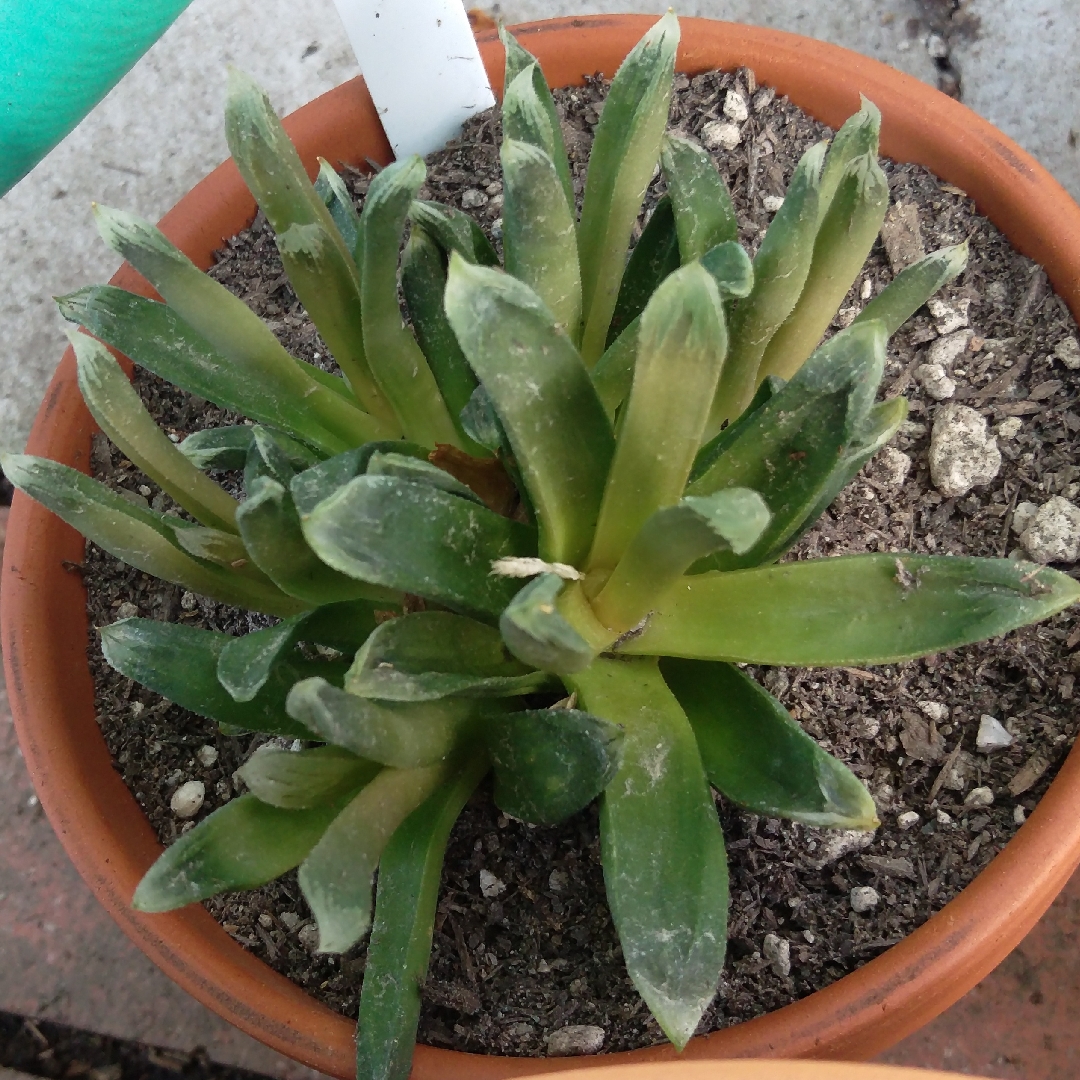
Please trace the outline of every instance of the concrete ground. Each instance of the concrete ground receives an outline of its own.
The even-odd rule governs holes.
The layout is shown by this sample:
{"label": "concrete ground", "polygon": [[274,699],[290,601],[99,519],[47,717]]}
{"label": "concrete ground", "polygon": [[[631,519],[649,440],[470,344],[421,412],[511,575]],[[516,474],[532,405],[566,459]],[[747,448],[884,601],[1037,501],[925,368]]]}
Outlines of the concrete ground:
{"label": "concrete ground", "polygon": [[[91,200],[131,209],[154,221],[226,154],[221,128],[225,65],[231,62],[256,76],[281,112],[290,111],[357,72],[331,0],[292,4],[282,0],[195,0],[185,14],[73,135],[0,202],[0,308],[4,329],[0,365],[0,449],[19,449],[63,344],[62,325],[49,297],[110,277],[118,262],[97,239],[88,215]],[[313,1076],[250,1041],[189,998],[149,964],[100,910],[66,859],[36,804],[14,740],[0,687],[0,963],[0,1007],[186,1050],[202,1044],[218,1060],[285,1077]],[[1080,13],[1072,0],[858,0],[844,5],[813,4],[810,0],[705,0],[680,6],[680,12],[774,26],[846,45],[954,92],[1040,158],[1077,198],[1080,193]],[[887,1060],[1027,1080],[1080,1075],[1080,878],[1017,951],[960,1004],[886,1056]],[[501,13],[510,21],[601,11],[663,11],[669,0],[504,0]]]}

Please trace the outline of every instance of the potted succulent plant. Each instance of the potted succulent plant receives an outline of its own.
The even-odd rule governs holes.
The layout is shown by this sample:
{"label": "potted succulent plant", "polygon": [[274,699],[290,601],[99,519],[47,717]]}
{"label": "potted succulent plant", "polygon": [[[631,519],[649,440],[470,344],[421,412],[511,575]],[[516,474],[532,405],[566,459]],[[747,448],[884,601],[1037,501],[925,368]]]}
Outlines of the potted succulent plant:
{"label": "potted succulent plant", "polygon": [[[825,826],[872,828],[876,809],[861,782],[809,738],[736,662],[827,665],[884,662],[954,647],[1044,617],[1077,599],[1075,582],[1053,571],[1007,560],[879,556],[773,564],[905,418],[902,398],[875,404],[886,337],[964,264],[963,247],[932,254],[899,276],[848,329],[817,345],[877,234],[888,198],[877,164],[879,113],[867,102],[832,144],[808,152],[753,263],[736,242],[730,201],[712,164],[692,143],[664,134],[679,28],[670,15],[648,31],[618,70],[598,129],[579,223],[548,87],[534,58],[505,35],[503,271],[484,233],[463,213],[417,200],[424,163],[408,158],[378,173],[358,217],[338,176],[325,163],[314,186],[262,93],[235,75],[226,129],[235,162],[275,231],[286,271],[344,376],[331,375],[289,357],[258,318],[204,274],[156,228],[118,211],[97,210],[103,237],[156,287],[165,304],[107,285],[61,299],[64,315],[146,368],[256,422],[197,433],[177,448],[158,429],[107,349],[85,333],[72,336],[82,397],[104,431],[189,517],[138,508],[62,463],[9,456],[3,468],[15,484],[110,552],[155,576],[281,620],[242,638],[138,619],[103,629],[105,656],[121,672],[222,724],[325,744],[304,751],[262,750],[242,770],[249,790],[174,842],[139,883],[136,908],[164,912],[222,891],[259,884],[297,865],[325,950],[347,949],[370,928],[373,870],[380,869],[360,1016],[359,1075],[407,1075],[444,844],[458,810],[490,769],[499,806],[524,821],[554,822],[600,795],[606,887],[630,975],[673,1044],[684,1047],[716,987],[726,942],[726,864],[709,784],[754,810]],[[627,263],[630,234],[658,160],[670,193]],[[204,474],[208,467],[243,469],[246,498],[239,502]],[[315,1034],[292,1051],[324,1067],[330,1060]],[[398,258],[407,221],[412,227],[399,274],[413,329],[400,323]],[[6,660],[17,674],[27,659],[5,641]],[[776,454],[797,434],[800,454]]]}

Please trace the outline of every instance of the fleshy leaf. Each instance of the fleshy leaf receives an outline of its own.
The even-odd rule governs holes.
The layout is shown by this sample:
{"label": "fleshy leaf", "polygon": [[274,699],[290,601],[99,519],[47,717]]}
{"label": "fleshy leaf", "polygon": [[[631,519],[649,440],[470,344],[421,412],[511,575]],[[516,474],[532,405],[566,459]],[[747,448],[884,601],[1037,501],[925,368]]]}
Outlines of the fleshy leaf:
{"label": "fleshy leaf", "polygon": [[290,492],[300,515],[309,514],[316,506],[354,478],[365,473],[369,461],[374,454],[383,451],[398,454],[407,454],[420,460],[427,460],[428,450],[416,444],[399,440],[368,443],[330,458],[297,474],[290,484]]}
{"label": "fleshy leaf", "polygon": [[857,830],[874,829],[879,824],[873,800],[862,782],[841,762],[825,751],[793,720],[780,702],[732,664],[666,659],[661,662],[661,672],[692,725],[708,780],[726,797],[756,813],[798,821],[811,826]]}
{"label": "fleshy leaf", "polygon": [[606,788],[619,767],[623,731],[618,725],[580,710],[556,708],[511,713],[492,724],[486,741],[494,764],[494,796],[497,807],[517,819],[536,824],[557,824],[585,807]]}
{"label": "fleshy leaf", "polygon": [[[209,428],[194,432],[179,443],[177,449],[198,469],[242,470],[254,438],[252,425],[237,425],[217,428]],[[303,470],[315,465],[322,458],[305,445],[280,432],[274,432],[273,436],[285,452],[293,470]]]}
{"label": "fleshy leaf", "polygon": [[461,810],[487,770],[489,762],[481,755],[477,755],[405,819],[395,832],[380,858],[374,919],[367,951],[357,1029],[357,1076],[379,1080],[407,1080],[411,1068],[420,1009],[420,990],[427,975],[442,866],[449,834]]}
{"label": "fleshy leaf", "polygon": [[235,639],[226,634],[147,619],[133,618],[114,623],[100,630],[103,655],[114,669],[184,708],[218,722],[246,730],[263,731],[309,740],[312,732],[288,717],[285,708],[286,693],[297,680],[320,673],[337,681],[344,675],[345,663],[286,660],[275,665],[267,682],[249,702],[237,702],[218,681],[217,672],[222,651]]}
{"label": "fleshy leaf", "polygon": [[683,265],[701,257],[716,245],[738,240],[738,226],[730,193],[711,158],[700,146],[688,139],[671,133],[663,135],[660,161],[675,215],[681,261]]}
{"label": "fleshy leaf", "polygon": [[446,759],[459,743],[476,711],[474,702],[453,699],[418,703],[377,702],[341,690],[321,678],[310,678],[295,684],[289,692],[286,707],[290,715],[320,738],[367,759],[398,768],[413,768],[431,765]]}
{"label": "fleshy leaf", "polygon": [[467,358],[493,402],[509,441],[540,525],[540,555],[547,560],[576,565],[585,556],[595,524],[614,442],[608,421],[577,350],[535,293],[523,283],[498,271],[469,265],[457,255],[452,256],[446,294],[446,311]]}
{"label": "fleshy leaf", "polygon": [[303,519],[304,534],[311,547],[327,565],[356,579],[426,597],[466,614],[496,618],[515,593],[515,583],[489,575],[492,562],[503,557],[535,554],[535,533],[531,528],[496,514],[486,508],[436,489],[387,476],[358,476],[321,503]]}
{"label": "fleshy leaf", "polygon": [[344,952],[362,938],[370,926],[373,876],[383,850],[395,831],[408,816],[430,796],[449,775],[449,766],[441,765],[423,769],[385,769],[350,802],[327,829],[299,868],[299,883],[318,924],[320,952]]}
{"label": "fleshy leaf", "polygon": [[344,685],[350,694],[387,701],[432,701],[446,697],[510,697],[533,692],[550,682],[545,673],[532,671],[510,656],[496,628],[447,612],[421,612],[386,621],[376,628],[357,654]]}
{"label": "fleshy leaf", "polygon": [[390,451],[378,450],[369,457],[366,474],[370,476],[389,476],[415,483],[422,484],[472,502],[481,503],[480,498],[474,491],[449,473],[426,460]]}
{"label": "fleshy leaf", "polygon": [[269,805],[248,794],[234,798],[171,844],[142,878],[131,902],[136,911],[165,912],[228,891],[256,888],[301,864],[340,811],[340,801],[303,810],[285,810]]}
{"label": "fleshy leaf", "polygon": [[935,293],[961,273],[966,266],[969,248],[966,240],[961,244],[947,247],[926,256],[901,271],[891,283],[876,297],[870,301],[856,319],[857,323],[876,319],[883,322],[890,337]]}
{"label": "fleshy leaf", "polygon": [[569,680],[585,709],[624,726],[621,767],[603,794],[600,811],[601,851],[607,897],[629,975],[668,1038],[681,1051],[715,994],[724,961],[727,938],[728,878],[723,837],[694,736],[683,710],[662,680],[654,661],[599,660]]}
{"label": "fleshy leaf", "polygon": [[469,262],[484,266],[497,266],[499,261],[496,252],[477,222],[467,212],[432,201],[416,200],[409,207],[409,217],[414,227],[422,228],[434,238],[449,258],[450,252],[456,252]]}
{"label": "fleshy leaf", "polygon": [[352,257],[358,274],[359,272],[359,217],[347,188],[341,177],[329,162],[320,157],[318,174],[314,184],[315,191],[326,206],[347,250]]}
{"label": "fleshy leaf", "polygon": [[556,574],[543,574],[523,587],[502,612],[499,623],[502,638],[512,653],[528,665],[560,675],[580,670],[591,662],[596,651],[556,608],[556,601],[565,584]]}
{"label": "fleshy leaf", "polygon": [[683,578],[660,603],[643,633],[620,647],[627,653],[808,667],[894,663],[984,640],[1043,619],[1080,599],[1080,585],[1067,575],[1022,561],[918,555],[870,554],[794,562],[734,572],[712,572]]}
{"label": "fleshy leaf", "polygon": [[323,746],[297,751],[263,745],[235,772],[259,801],[282,809],[296,810],[341,803],[342,799],[371,781],[382,767],[335,746]]}
{"label": "fleshy leaf", "polygon": [[860,111],[848,118],[837,132],[832,141],[822,174],[819,219],[823,219],[830,207],[845,174],[851,163],[862,155],[878,156],[881,119],[880,112],[875,105],[862,95]]}

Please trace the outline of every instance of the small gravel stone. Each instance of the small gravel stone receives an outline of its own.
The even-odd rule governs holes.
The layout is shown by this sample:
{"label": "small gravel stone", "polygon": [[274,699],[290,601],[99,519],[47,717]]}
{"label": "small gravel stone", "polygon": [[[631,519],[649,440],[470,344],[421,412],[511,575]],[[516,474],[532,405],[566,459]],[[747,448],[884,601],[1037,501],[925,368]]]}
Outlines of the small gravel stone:
{"label": "small gravel stone", "polygon": [[741,124],[747,120],[749,114],[746,97],[739,91],[734,89],[727,92],[723,107],[723,113],[730,120],[737,124]]}
{"label": "small gravel stone", "polygon": [[927,358],[928,364],[938,364],[945,368],[950,367],[958,358],[964,354],[973,335],[970,330],[960,330],[938,338],[929,348]]}
{"label": "small gravel stone", "polygon": [[984,713],[980,718],[980,724],[976,739],[976,745],[979,750],[987,753],[1011,745],[1015,737],[994,717]]}
{"label": "small gravel stone", "polygon": [[553,1032],[547,1036],[547,1056],[552,1057],[579,1056],[596,1054],[601,1050],[605,1037],[604,1029],[594,1025],[569,1025]]}
{"label": "small gravel stone", "polygon": [[763,87],[754,94],[752,101],[752,107],[756,113],[766,108],[775,99],[775,89],[771,87]]}
{"label": "small gravel stone", "polygon": [[949,708],[943,703],[927,700],[923,700],[916,703],[921,712],[930,719],[937,723],[941,723],[948,720],[949,715]]}
{"label": "small gravel stone", "polygon": [[194,817],[202,807],[205,797],[205,785],[200,781],[193,780],[180,785],[173,794],[170,801],[170,806],[174,814],[181,819],[188,819]]}
{"label": "small gravel stone", "polygon": [[461,204],[464,209],[476,209],[485,206],[489,200],[488,196],[480,190],[471,188],[464,191],[461,197]]}
{"label": "small gravel stone", "polygon": [[957,387],[954,380],[947,375],[943,366],[936,363],[927,363],[918,366],[915,371],[915,377],[922,385],[928,396],[935,400],[945,400],[954,396]]}
{"label": "small gravel stone", "polygon": [[479,874],[481,893],[487,898],[493,898],[502,894],[506,889],[505,883],[495,875],[489,871],[485,870],[481,870]]}
{"label": "small gravel stone", "polygon": [[1061,496],[1052,496],[1036,513],[1020,534],[1020,543],[1034,560],[1041,563],[1060,562],[1075,562],[1080,556],[1080,509]]}
{"label": "small gravel stone", "polygon": [[887,213],[881,229],[881,236],[891,268],[896,273],[918,260],[925,254],[925,250],[916,206],[910,203],[893,205]]}
{"label": "small gravel stone", "polygon": [[279,917],[281,922],[288,930],[293,931],[299,924],[300,918],[295,912],[287,911],[281,913]]}
{"label": "small gravel stone", "polygon": [[957,497],[967,494],[973,487],[988,483],[996,477],[1001,467],[1001,455],[994,436],[988,434],[986,418],[967,406],[951,404],[941,409],[934,421],[929,455],[931,478],[938,490],[947,497]]}
{"label": "small gravel stone", "polygon": [[909,475],[912,464],[912,460],[910,456],[895,448],[887,446],[877,455],[872,460],[869,471],[872,479],[883,486],[893,489],[897,489],[901,487]]}
{"label": "small gravel stone", "polygon": [[319,941],[319,933],[317,927],[314,923],[308,923],[301,927],[297,935],[300,944],[306,949],[313,952],[318,949]]}
{"label": "small gravel stone", "polygon": [[549,888],[554,892],[559,893],[564,891],[568,887],[569,879],[567,872],[556,870],[549,875]]}
{"label": "small gravel stone", "polygon": [[1066,338],[1056,346],[1053,356],[1069,370],[1080,370],[1080,341],[1074,336]]}
{"label": "small gravel stone", "polygon": [[198,605],[197,599],[194,593],[190,591],[186,591],[182,594],[180,603],[181,607],[184,611],[195,611]]}
{"label": "small gravel stone", "polygon": [[1013,822],[1019,825],[1024,824],[1026,820],[1026,811],[1022,805],[1018,805],[1014,807],[1013,814]]}
{"label": "small gravel stone", "polygon": [[953,821],[952,817],[947,812],[942,809],[938,809],[936,812],[936,820],[939,825],[946,826],[951,825]]}
{"label": "small gravel stone", "polygon": [[[970,299],[963,299],[954,303],[948,302],[938,297],[933,297],[928,302],[928,307],[935,322],[935,328],[939,335],[949,335],[962,328],[968,326],[970,305]],[[969,341],[971,335],[967,335]]]}
{"label": "small gravel stone", "polygon": [[1011,527],[1015,533],[1020,534],[1024,532],[1035,517],[1039,508],[1037,504],[1029,501],[1024,501],[1017,504],[1013,512]]}
{"label": "small gravel stone", "polygon": [[739,126],[731,122],[717,121],[710,121],[704,125],[701,131],[701,140],[705,148],[713,151],[722,150],[730,151],[736,148],[741,141],[742,136]]}
{"label": "small gravel stone", "polygon": [[851,830],[824,830],[813,834],[807,829],[807,837],[813,835],[817,842],[817,848],[805,856],[806,863],[814,869],[821,869],[847,854],[864,849],[872,843],[875,836],[873,831]]}
{"label": "small gravel stone", "polygon": [[898,815],[897,820],[898,827],[903,830],[907,830],[912,828],[918,824],[921,819],[919,814],[914,811],[906,811]]}
{"label": "small gravel stone", "polygon": [[995,431],[1000,438],[1007,440],[1012,440],[1018,435],[1024,425],[1019,417],[1008,417],[1002,421],[996,426]]}
{"label": "small gravel stone", "polygon": [[200,747],[196,754],[197,759],[203,767],[208,768],[214,765],[218,761],[219,754],[218,750],[213,746],[208,744]]}
{"label": "small gravel stone", "polygon": [[875,888],[867,886],[852,888],[850,892],[850,903],[852,910],[856,913],[864,913],[875,908],[879,902],[880,896]]}
{"label": "small gravel stone", "polygon": [[992,790],[988,787],[976,787],[969,792],[964,800],[965,807],[972,809],[986,808],[992,805],[994,801],[994,795]]}
{"label": "small gravel stone", "polygon": [[763,956],[769,963],[774,973],[779,976],[784,977],[789,976],[791,971],[790,952],[790,942],[771,933],[765,936],[762,949]]}
{"label": "small gravel stone", "polygon": [[129,601],[125,601],[116,609],[116,618],[120,620],[138,617],[138,607],[133,603]]}
{"label": "small gravel stone", "polygon": [[762,202],[764,209],[770,213],[775,213],[780,210],[784,203],[784,199],[782,196],[770,195],[763,196]]}

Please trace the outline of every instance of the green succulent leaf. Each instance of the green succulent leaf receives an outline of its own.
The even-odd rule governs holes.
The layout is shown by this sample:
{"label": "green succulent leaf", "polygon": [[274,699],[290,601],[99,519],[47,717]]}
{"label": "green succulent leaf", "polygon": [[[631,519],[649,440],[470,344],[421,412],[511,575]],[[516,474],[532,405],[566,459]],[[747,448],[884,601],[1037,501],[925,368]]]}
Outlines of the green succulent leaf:
{"label": "green succulent leaf", "polygon": [[535,533],[531,528],[501,516],[481,506],[442,491],[389,476],[364,476],[355,478],[302,518],[304,535],[313,550],[329,566],[359,580],[423,596],[465,614],[496,619],[515,592],[515,583],[490,575],[491,563],[500,558],[535,554]]}
{"label": "green succulent leaf", "polygon": [[527,285],[495,270],[470,265],[456,255],[451,257],[445,309],[466,356],[492,401],[511,446],[540,525],[540,554],[547,560],[575,564],[584,558],[595,524],[613,448],[612,430],[577,350],[539,298]]}
{"label": "green succulent leaf", "polygon": [[163,913],[224,892],[256,888],[301,864],[340,811],[341,801],[300,810],[285,810],[266,804],[249,794],[232,799],[170,845],[140,881],[131,903],[140,912]]}
{"label": "green succulent leaf", "polygon": [[862,95],[860,111],[847,118],[832,141],[822,172],[819,208],[819,221],[823,221],[852,162],[861,156],[868,155],[876,159],[878,155],[881,120],[881,115],[876,106]]}
{"label": "green succulent leaf", "polygon": [[288,655],[297,641],[297,635],[307,616],[303,613],[282,621],[271,627],[233,638],[226,643],[218,658],[217,672],[218,680],[235,702],[250,702],[268,681],[275,665]]}
{"label": "green succulent leaf", "polygon": [[298,658],[283,659],[272,667],[270,677],[250,701],[235,701],[218,680],[217,673],[223,651],[236,639],[221,633],[147,619],[134,618],[118,621],[100,630],[103,655],[112,668],[179,705],[202,716],[243,730],[262,731],[303,739],[311,739],[311,731],[289,718],[285,708],[286,695],[295,681],[318,673],[339,682],[347,665],[342,663],[305,661]]}
{"label": "green succulent leaf", "polygon": [[506,271],[529,286],[545,304],[557,322],[574,340],[579,335],[581,317],[581,282],[575,223],[572,209],[567,204],[556,167],[548,153],[526,142],[504,139],[500,153],[504,181],[503,240]]}
{"label": "green succulent leaf", "polygon": [[[543,151],[554,164],[566,205],[572,217],[576,217],[576,205],[573,184],[559,118],[551,93],[539,64],[533,58],[515,74],[511,75],[511,63],[509,59],[512,46],[507,46],[508,59],[501,113],[504,144],[509,140],[525,142]],[[500,30],[504,41],[513,40],[504,30]]]}
{"label": "green succulent leaf", "polygon": [[340,489],[357,476],[364,474],[373,455],[382,452],[406,455],[427,462],[428,450],[416,444],[399,440],[372,442],[334,456],[296,475],[290,483],[290,492],[299,513],[305,517],[321,502]]}
{"label": "green succulent leaf", "polygon": [[199,471],[166,436],[156,424],[117,362],[102,344],[84,334],[71,333],[69,337],[77,358],[77,378],[84,401],[104,432],[133,463],[177,502],[205,525],[231,532],[235,531],[236,502],[229,494]]}
{"label": "green succulent leaf", "polygon": [[[244,425],[209,428],[194,432],[179,443],[177,448],[197,469],[233,471],[243,469],[254,439],[253,426]],[[297,471],[309,468],[320,461],[321,457],[308,447],[280,431],[276,431],[272,435],[285,453],[292,468]]]}
{"label": "green succulent leaf", "polygon": [[372,879],[383,850],[396,830],[409,815],[438,789],[450,774],[450,765],[439,765],[421,769],[384,769],[338,814],[300,866],[299,883],[317,921],[320,952],[342,953],[361,939],[370,926],[372,901]]}
{"label": "green succulent leaf", "polygon": [[595,135],[589,165],[579,232],[582,275],[584,326],[581,351],[587,365],[591,368],[603,353],[618,295],[631,234],[660,153],[660,143],[668,117],[676,52],[680,32],[677,18],[671,12],[652,27],[626,58],[612,81]]}
{"label": "green succulent leaf", "polygon": [[793,720],[780,702],[732,664],[666,659],[660,665],[664,679],[686,713],[695,734],[708,780],[726,797],[756,813],[798,821],[811,826],[857,830],[874,829],[879,824],[873,800],[862,782],[840,761],[826,752]]}
{"label": "green succulent leaf", "polygon": [[783,203],[770,224],[753,263],[754,285],[748,296],[734,307],[730,320],[730,348],[716,393],[709,423],[709,434],[716,435],[725,420],[734,422],[748,405],[758,384],[761,359],[773,336],[797,304],[810,269],[817,232],[821,167],[825,153],[825,143],[819,143],[805,153],[796,168]]}
{"label": "green succulent leaf", "polygon": [[640,625],[656,602],[695,562],[716,551],[726,549],[739,556],[753,548],[770,521],[769,509],[759,493],[743,488],[727,488],[710,496],[682,498],[676,505],[658,510],[647,520],[592,603],[597,618],[612,631],[623,633]]}
{"label": "green succulent leaf", "polygon": [[355,271],[359,276],[360,250],[359,242],[360,232],[359,215],[356,210],[349,192],[342,178],[328,161],[319,157],[319,171],[314,184],[315,191],[328,210],[346,248],[353,260]]}
{"label": "green succulent leaf", "polygon": [[870,414],[884,368],[886,339],[883,324],[874,322],[848,328],[827,341],[787,383],[728,436],[726,429],[715,443],[703,449],[693,470],[701,473],[686,489],[692,495],[702,495],[735,486],[751,488],[761,493],[774,517],[756,544],[744,552],[718,552],[707,563],[714,569],[735,570],[776,560],[827,505],[850,478],[848,455]]}
{"label": "green succulent leaf", "polygon": [[73,469],[47,459],[20,455],[3,455],[2,468],[9,481],[81,533],[84,537],[124,562],[146,573],[223,602],[285,617],[306,608],[306,604],[286,595],[269,582],[261,582],[188,554],[177,539],[178,533],[196,527],[179,518],[153,511]]}
{"label": "green succulent leaf", "polygon": [[728,877],[723,838],[693,732],[684,712],[662,679],[654,660],[631,662],[601,659],[569,680],[584,708],[624,727],[621,765],[602,796],[600,814],[601,850],[607,896],[629,975],[668,1038],[681,1051],[716,992],[724,960],[727,937]]}
{"label": "green succulent leaf", "polygon": [[459,418],[478,384],[448,321],[443,303],[447,274],[444,254],[437,242],[421,227],[414,225],[404,251],[401,268],[401,284],[414,332],[428,362],[450,414],[462,436],[461,445],[463,449],[478,456],[486,456],[480,446],[466,436]]}
{"label": "green succulent leaf", "polygon": [[701,257],[708,251],[721,243],[738,241],[738,227],[733,203],[726,185],[709,155],[695,141],[667,132],[662,138],[660,162],[675,216],[681,262],[685,264]]}
{"label": "green succulent leaf", "polygon": [[476,714],[475,702],[452,699],[419,703],[379,702],[351,694],[317,677],[295,683],[288,695],[286,705],[289,715],[322,739],[367,759],[398,768],[413,768],[431,765],[446,759],[461,742]]}
{"label": "green succulent leaf", "polygon": [[1067,575],[1017,560],[881,554],[819,559],[727,573],[713,572],[682,578],[660,603],[643,633],[621,646],[626,653],[796,666],[860,665],[900,662],[993,637],[1043,619],[1078,601],[1080,585]]}
{"label": "green succulent leaf", "polygon": [[[296,396],[316,421],[348,444],[374,437],[393,437],[398,432],[334,393],[312,375],[310,365],[300,365],[280,344],[263,321],[237,297],[200,270],[155,227],[133,215],[99,206],[94,208],[99,230],[109,247],[128,260],[151,282],[169,306],[210,348],[209,353],[222,355],[226,363],[213,370],[218,382],[243,374],[250,380],[265,380],[263,392]],[[131,357],[143,364],[141,355]],[[118,348],[124,347],[106,338]],[[159,351],[162,343],[154,342]]]}
{"label": "green succulent leaf", "polygon": [[499,259],[488,238],[474,218],[464,211],[432,201],[416,200],[409,207],[409,217],[414,228],[421,228],[434,238],[449,259],[451,252],[456,252],[468,262],[483,266],[498,266]]}
{"label": "green succulent leaf", "polygon": [[281,483],[269,476],[262,476],[250,485],[248,495],[237,511],[237,523],[245,545],[252,559],[283,591],[313,605],[377,596],[363,582],[326,564],[308,544],[289,490]]}
{"label": "green succulent leaf", "polygon": [[486,741],[494,764],[494,801],[504,812],[520,820],[536,824],[557,824],[585,807],[606,788],[619,768],[623,733],[619,725],[576,709],[553,708],[510,713],[491,725]]}
{"label": "green succulent leaf", "polygon": [[369,783],[381,770],[381,766],[335,746],[322,746],[300,751],[287,750],[265,745],[258,748],[236,773],[245,783],[253,795],[263,803],[286,810],[300,810],[332,804],[341,805],[342,799]]}
{"label": "green succulent leaf", "polygon": [[357,1076],[380,1080],[406,1080],[410,1073],[420,1010],[420,991],[427,975],[442,866],[449,835],[455,821],[490,765],[482,755],[476,755],[402,822],[385,848],[380,859],[374,918],[366,958],[357,1029]]}
{"label": "green succulent leaf", "polygon": [[874,155],[866,154],[854,159],[844,173],[815,240],[813,257],[802,292],[792,312],[772,337],[762,357],[758,377],[771,373],[789,379],[818,345],[841,303],[860,272],[882,225],[889,201],[888,183]]}
{"label": "green succulent leaf", "polygon": [[347,691],[361,697],[403,702],[432,701],[447,697],[510,697],[533,692],[546,686],[550,680],[544,672],[532,671],[509,655],[497,629],[450,612],[421,612],[386,621],[376,628],[357,654],[345,684]]}
{"label": "green succulent leaf", "polygon": [[737,299],[749,296],[754,286],[754,265],[743,247],[735,241],[726,241],[709,249],[700,257],[701,264],[713,278],[723,297]]}
{"label": "green succulent leaf", "polygon": [[370,476],[389,476],[428,486],[438,490],[482,505],[482,501],[474,491],[444,470],[426,460],[391,451],[375,451],[369,459],[366,474]]}
{"label": "green succulent leaf", "polygon": [[854,322],[881,320],[885,326],[890,337],[932,296],[943,286],[958,276],[967,265],[969,249],[967,240],[960,244],[944,248],[920,259],[900,272],[892,282],[864,308]]}
{"label": "green succulent leaf", "polygon": [[639,347],[630,396],[621,418],[618,439],[588,563],[589,569],[613,570],[630,543],[654,511],[679,501],[700,443],[726,351],[727,342],[720,296],[713,278],[697,263],[691,263],[669,276],[657,290],[642,316]]}
{"label": "green succulent leaf", "polygon": [[524,663],[539,669],[561,675],[580,670],[591,662],[597,651],[555,606],[565,583],[557,575],[549,573],[537,577],[522,588],[506,606],[499,620],[500,633],[509,650]]}
{"label": "green succulent leaf", "polygon": [[679,245],[671,196],[665,195],[660,198],[649,217],[636,244],[631,251],[622,277],[617,300],[610,322],[606,343],[606,352],[593,370],[594,382],[599,378],[598,369],[614,346],[636,320],[661,282],[680,265]]}

